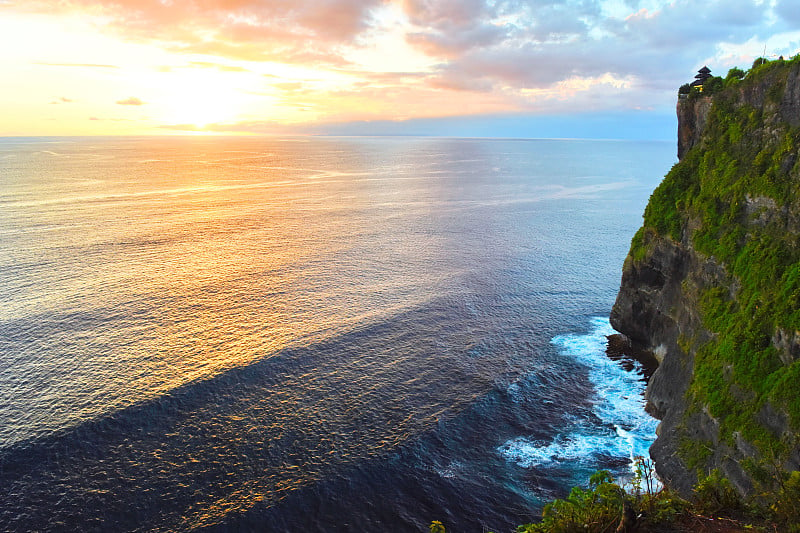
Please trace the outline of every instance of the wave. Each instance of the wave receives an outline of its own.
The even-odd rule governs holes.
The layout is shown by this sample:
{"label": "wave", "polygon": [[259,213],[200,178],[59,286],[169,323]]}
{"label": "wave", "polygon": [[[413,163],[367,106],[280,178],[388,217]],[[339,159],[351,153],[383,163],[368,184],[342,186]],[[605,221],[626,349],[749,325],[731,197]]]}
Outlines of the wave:
{"label": "wave", "polygon": [[605,468],[609,465],[632,465],[636,457],[647,456],[648,449],[655,439],[655,432],[658,421],[645,412],[643,368],[637,362],[633,362],[633,370],[628,370],[605,355],[607,337],[615,333],[607,318],[591,318],[592,330],[586,334],[567,334],[554,337],[551,342],[558,347],[561,354],[572,358],[587,369],[589,379],[595,391],[591,397],[589,415],[573,414],[571,424],[563,431],[546,441],[523,436],[510,439],[499,448],[499,452],[509,461],[523,468],[545,468],[562,467],[569,463],[577,463],[589,469]]}

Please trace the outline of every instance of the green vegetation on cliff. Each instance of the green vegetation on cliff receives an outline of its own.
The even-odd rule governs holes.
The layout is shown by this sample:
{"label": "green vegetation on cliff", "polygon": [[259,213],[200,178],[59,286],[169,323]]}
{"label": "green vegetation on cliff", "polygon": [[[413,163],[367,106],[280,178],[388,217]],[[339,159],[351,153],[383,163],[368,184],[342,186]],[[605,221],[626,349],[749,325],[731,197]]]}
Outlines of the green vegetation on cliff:
{"label": "green vegetation on cliff", "polygon": [[[773,490],[790,478],[781,465],[797,450],[800,418],[800,301],[800,123],[787,118],[783,105],[788,79],[800,66],[800,56],[786,61],[757,61],[748,73],[734,68],[714,92],[701,140],[675,165],[652,195],[644,216],[644,225],[634,237],[629,260],[639,263],[647,259],[652,243],[663,237],[697,252],[723,268],[728,283],[694,287],[702,322],[712,335],[685,340],[685,348],[694,354],[694,373],[688,389],[688,416],[705,411],[719,422],[719,439],[734,447],[738,438],[757,448],[759,457],[742,465],[762,490]],[[688,440],[679,452],[686,464],[703,471],[705,447]]]}
{"label": "green vegetation on cliff", "polygon": [[[656,490],[653,484],[653,472],[650,462],[640,458],[637,462],[637,474],[631,484],[621,486],[605,471],[599,471],[591,477],[588,488],[574,487],[566,499],[558,499],[545,506],[541,522],[518,526],[517,533],[585,533],[628,532],[722,532],[729,533],[737,531],[800,531],[800,510],[796,506],[800,493],[800,473],[796,473],[781,491],[776,503],[770,511],[750,505],[741,498],[727,480],[715,469],[695,486],[693,501],[688,501],[666,487]],[[445,528],[435,529],[432,524],[431,533],[446,533]]]}

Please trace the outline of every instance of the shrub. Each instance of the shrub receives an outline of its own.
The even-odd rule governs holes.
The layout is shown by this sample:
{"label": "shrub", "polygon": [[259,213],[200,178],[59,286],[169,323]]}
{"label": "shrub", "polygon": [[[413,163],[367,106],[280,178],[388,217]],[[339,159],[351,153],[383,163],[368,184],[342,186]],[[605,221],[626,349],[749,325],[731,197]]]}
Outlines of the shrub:
{"label": "shrub", "polygon": [[745,76],[745,71],[737,67],[732,67],[728,72],[725,79],[726,82],[732,80],[742,80]]}
{"label": "shrub", "polygon": [[623,509],[623,502],[626,494],[621,487],[615,483],[613,478],[608,471],[602,470],[597,472],[590,477],[588,490],[578,487],[574,487],[566,499],[557,499],[545,506],[540,523],[523,525],[518,528],[518,533],[566,533],[576,531],[581,531],[589,533],[598,533],[612,530],[620,520]]}
{"label": "shrub", "polygon": [[724,511],[731,512],[742,508],[742,502],[737,493],[729,481],[720,474],[719,470],[713,469],[709,475],[699,481],[694,490],[696,498],[696,507],[700,512],[714,514],[718,514]]}
{"label": "shrub", "polygon": [[429,529],[430,533],[446,533],[446,529],[442,522],[437,520],[438,521],[434,521],[430,524]]}
{"label": "shrub", "polygon": [[724,80],[720,77],[712,77],[704,82],[703,87],[703,94],[707,96],[712,95],[720,91],[724,88]]}
{"label": "shrub", "polygon": [[800,532],[800,472],[794,470],[783,483],[771,508],[775,520],[786,528],[787,531],[796,532]]}

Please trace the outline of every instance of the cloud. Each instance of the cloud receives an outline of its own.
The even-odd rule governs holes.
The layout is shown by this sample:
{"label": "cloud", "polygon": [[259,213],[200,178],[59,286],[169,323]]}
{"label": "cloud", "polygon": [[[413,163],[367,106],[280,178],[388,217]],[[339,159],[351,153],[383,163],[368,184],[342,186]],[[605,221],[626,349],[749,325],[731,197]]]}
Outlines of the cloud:
{"label": "cloud", "polygon": [[115,65],[107,64],[81,63],[70,63],[48,62],[34,62],[34,64],[39,65],[45,66],[68,67],[90,68],[113,69],[118,69],[119,67]]}
{"label": "cloud", "polygon": [[342,57],[336,47],[353,44],[358,35],[370,27],[372,10],[383,5],[385,0],[185,0],[178,1],[122,0],[111,2],[99,0],[73,0],[69,2],[54,0],[31,0],[21,9],[43,13],[72,13],[79,11],[97,19],[99,25],[113,29],[129,40],[154,42],[177,51],[211,54],[229,58],[252,60],[306,61],[315,56],[322,62],[341,63]]}
{"label": "cloud", "polygon": [[255,120],[232,123],[212,123],[201,126],[194,124],[168,124],[159,126],[159,129],[181,132],[197,132],[227,134],[240,134],[244,133],[268,135],[295,135],[309,133],[306,129],[300,126],[278,124],[274,122],[261,120]]}
{"label": "cloud", "polygon": [[683,1],[666,5],[658,10],[650,11],[643,9],[621,21],[610,21],[606,27],[617,39],[632,39],[634,44],[640,44],[651,50],[674,50],[684,47],[689,49],[703,47],[707,49],[722,41],[745,41],[754,36],[765,27],[765,20],[769,15],[769,6],[765,3],[760,4],[750,0],[719,0],[700,3],[689,2]]}
{"label": "cloud", "polygon": [[497,7],[489,5],[481,0],[465,0],[461,1],[449,0],[434,2],[427,0],[404,0],[403,6],[411,24],[420,29],[407,35],[407,41],[427,54],[448,57],[470,49],[488,46],[499,42],[508,36],[510,25],[495,22],[498,12]]}
{"label": "cloud", "polygon": [[774,9],[776,14],[795,28],[800,27],[800,10],[794,0],[778,0]]}
{"label": "cloud", "polygon": [[[437,61],[437,86],[484,91],[497,86],[538,87],[552,85],[576,75],[590,77],[607,73],[665,79],[701,59],[712,57],[719,42],[743,42],[764,31],[772,14],[770,3],[756,0],[680,0],[647,2],[647,10],[636,0],[610,3],[606,0],[299,0],[184,0],[180,1],[118,0],[112,3],[99,0],[29,0],[27,9],[51,12],[80,9],[132,40],[155,42],[175,52],[201,54],[235,60],[272,61],[330,68],[353,68],[347,51],[370,46],[370,38],[387,27],[380,10],[392,10],[405,20],[402,34],[412,47]],[[773,11],[790,22],[799,17],[790,0],[778,0]],[[241,72],[244,68],[219,62],[194,61],[191,66]]]}
{"label": "cloud", "polygon": [[[25,0],[8,9],[72,15],[96,23],[99,31],[113,32],[129,41],[149,43],[176,54],[164,61],[172,66],[151,67],[162,72],[192,69],[258,73],[265,77],[241,75],[236,81],[244,87],[251,77],[258,80],[245,91],[262,95],[286,121],[374,120],[378,118],[402,118],[519,111],[625,109],[674,106],[675,89],[705,63],[722,75],[734,62],[760,52],[769,37],[800,27],[800,15],[793,0],[431,0],[117,0]],[[117,68],[114,64],[76,63],[37,63],[57,67]],[[246,121],[237,126],[251,132],[272,126]],[[145,105],[136,97],[116,101],[121,105]],[[228,131],[230,123],[205,126]],[[155,94],[149,104],[156,108]]]}
{"label": "cloud", "polygon": [[90,121],[94,121],[117,122],[134,122],[130,119],[124,118],[102,118],[95,116],[91,116],[87,118]]}
{"label": "cloud", "polygon": [[300,91],[306,85],[302,82],[278,82],[271,85],[278,89],[285,91]]}
{"label": "cloud", "polygon": [[155,71],[162,73],[168,73],[181,70],[182,69],[190,69],[194,68],[201,69],[208,69],[217,70],[221,72],[250,72],[247,68],[241,66],[231,65],[216,62],[204,61],[190,61],[189,63],[178,65],[160,65],[153,67]]}
{"label": "cloud", "polygon": [[505,46],[527,42],[542,43],[549,41],[565,41],[587,32],[600,13],[599,2],[591,2],[584,0],[521,2],[514,0],[499,0],[491,3],[475,0],[466,2],[446,1],[436,3],[423,0],[407,0],[404,4],[410,20],[419,29],[409,35],[409,42],[427,53],[454,56],[477,49],[483,49],[497,45]]}
{"label": "cloud", "polygon": [[507,137],[528,138],[561,138],[565,137],[672,140],[674,136],[674,113],[671,109],[668,113],[644,113],[639,111],[591,113],[549,113],[541,114],[519,113],[499,113],[464,116],[435,116],[402,120],[369,120],[338,122],[332,121],[310,125],[285,125],[263,120],[246,121],[231,123],[215,123],[202,126],[191,124],[175,124],[159,126],[164,130],[186,132],[286,135],[382,135]]}
{"label": "cloud", "polygon": [[506,31],[501,27],[481,24],[468,28],[456,30],[447,27],[433,31],[426,31],[411,33],[407,36],[407,42],[421,50],[428,55],[444,57],[452,57],[471,49],[486,47],[501,41],[506,35]]}
{"label": "cloud", "polygon": [[62,96],[50,102],[50,104],[73,103],[73,100]]}
{"label": "cloud", "polygon": [[427,118],[402,121],[378,121],[323,124],[310,129],[308,133],[324,135],[402,135],[464,137],[549,138],[599,138],[669,140],[674,139],[674,114],[670,109],[669,113],[614,112],[608,113],[556,113],[534,114],[527,113],[499,114],[485,114],[468,116]]}
{"label": "cloud", "polygon": [[[499,20],[513,21],[513,28],[507,29],[504,38],[485,46],[459,45],[457,38],[448,38],[446,47],[439,41],[423,40],[414,35],[409,40],[426,52],[446,54],[447,59],[438,66],[435,79],[439,86],[467,90],[544,89],[574,78],[596,79],[609,75],[622,79],[636,78],[641,88],[672,89],[697,63],[712,57],[719,42],[744,42],[763,31],[769,14],[769,5],[747,0],[713,0],[701,3],[677,0],[654,10],[641,9],[624,17],[605,16],[596,2],[569,0],[565,2],[541,2],[534,5],[498,1],[489,14]],[[432,16],[427,20],[435,31],[447,24],[443,17]],[[418,24],[426,21],[418,17]]]}
{"label": "cloud", "polygon": [[144,105],[143,101],[136,97],[129,97],[129,98],[116,101],[116,104],[128,106],[139,106]]}
{"label": "cloud", "polygon": [[196,61],[189,62],[189,67],[205,68],[214,69],[225,72],[247,72],[246,68],[238,66],[234,66],[217,63]]}

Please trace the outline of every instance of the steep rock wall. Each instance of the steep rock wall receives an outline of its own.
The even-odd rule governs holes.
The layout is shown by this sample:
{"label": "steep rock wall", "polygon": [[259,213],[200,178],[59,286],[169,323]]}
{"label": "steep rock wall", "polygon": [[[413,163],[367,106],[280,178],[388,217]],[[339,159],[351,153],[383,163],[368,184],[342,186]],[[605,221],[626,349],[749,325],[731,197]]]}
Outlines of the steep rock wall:
{"label": "steep rock wall", "polygon": [[662,480],[688,497],[699,476],[717,468],[745,496],[780,480],[776,470],[800,470],[800,394],[794,392],[800,376],[800,121],[800,59],[770,63],[750,72],[743,81],[733,80],[720,94],[678,100],[678,162],[651,197],[643,226],[635,236],[624,265],[620,290],[611,314],[612,325],[639,346],[651,351],[660,362],[647,387],[648,410],[661,420],[656,441],[650,451]]}
{"label": "steep rock wall", "polygon": [[704,130],[712,101],[712,97],[703,97],[691,100],[687,98],[679,99],[677,107],[678,123],[678,158],[682,159],[689,150],[700,142],[701,136]]}

